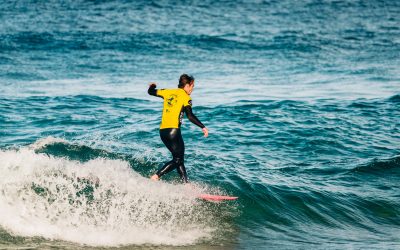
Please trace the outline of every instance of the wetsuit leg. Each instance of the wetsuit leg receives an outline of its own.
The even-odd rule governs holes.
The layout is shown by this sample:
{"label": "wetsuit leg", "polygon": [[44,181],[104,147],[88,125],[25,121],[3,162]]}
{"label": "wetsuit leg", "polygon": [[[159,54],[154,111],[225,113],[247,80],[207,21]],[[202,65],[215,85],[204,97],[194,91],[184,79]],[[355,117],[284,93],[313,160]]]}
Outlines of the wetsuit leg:
{"label": "wetsuit leg", "polygon": [[180,176],[182,181],[186,183],[188,183],[188,180],[186,170],[184,165],[182,161],[182,165],[181,163],[177,168],[177,170]]}
{"label": "wetsuit leg", "polygon": [[184,164],[184,143],[181,134],[180,129],[174,128],[169,128],[165,129],[160,129],[160,136],[163,142],[168,149],[172,153],[173,159],[165,164],[158,170],[156,174],[160,177],[165,174],[177,168],[177,170],[181,177],[182,181],[187,182],[187,176]]}

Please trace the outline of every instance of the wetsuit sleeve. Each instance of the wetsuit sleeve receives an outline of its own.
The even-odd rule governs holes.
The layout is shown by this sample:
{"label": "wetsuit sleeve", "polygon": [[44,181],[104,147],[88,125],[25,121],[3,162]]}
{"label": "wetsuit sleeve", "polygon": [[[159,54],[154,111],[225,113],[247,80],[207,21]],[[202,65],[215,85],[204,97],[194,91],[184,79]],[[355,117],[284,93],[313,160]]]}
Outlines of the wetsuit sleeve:
{"label": "wetsuit sleeve", "polygon": [[148,94],[151,95],[163,98],[164,97],[163,94],[164,90],[162,89],[158,90],[156,89],[156,85],[152,84],[152,86],[151,84],[148,90]]}
{"label": "wetsuit sleeve", "polygon": [[200,127],[200,128],[204,128],[205,127],[195,115],[193,114],[191,106],[191,99],[189,102],[189,105],[185,106],[184,107],[185,112],[189,120],[194,124]]}

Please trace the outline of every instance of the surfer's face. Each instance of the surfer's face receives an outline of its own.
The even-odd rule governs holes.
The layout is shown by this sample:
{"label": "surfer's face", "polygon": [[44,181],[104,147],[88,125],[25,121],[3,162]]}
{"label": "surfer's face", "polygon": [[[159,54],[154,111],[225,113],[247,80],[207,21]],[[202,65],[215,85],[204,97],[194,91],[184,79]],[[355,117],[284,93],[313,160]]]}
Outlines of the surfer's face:
{"label": "surfer's face", "polygon": [[194,88],[194,81],[193,81],[189,84],[185,85],[184,89],[187,94],[190,95],[192,92]]}

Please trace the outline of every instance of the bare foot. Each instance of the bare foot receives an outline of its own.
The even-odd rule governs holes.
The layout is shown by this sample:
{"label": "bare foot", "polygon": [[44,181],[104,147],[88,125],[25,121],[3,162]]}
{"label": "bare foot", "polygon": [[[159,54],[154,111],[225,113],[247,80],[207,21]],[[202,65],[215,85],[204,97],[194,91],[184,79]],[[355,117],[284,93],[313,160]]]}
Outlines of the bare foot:
{"label": "bare foot", "polygon": [[154,174],[156,175],[151,176],[150,179],[154,181],[158,181],[160,178],[159,179],[158,175]]}

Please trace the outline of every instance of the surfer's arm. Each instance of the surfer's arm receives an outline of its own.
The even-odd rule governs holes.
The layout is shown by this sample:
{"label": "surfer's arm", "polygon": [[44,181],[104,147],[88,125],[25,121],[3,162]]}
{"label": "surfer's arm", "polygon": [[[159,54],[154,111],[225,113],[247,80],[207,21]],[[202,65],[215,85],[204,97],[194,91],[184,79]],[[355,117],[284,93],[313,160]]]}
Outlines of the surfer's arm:
{"label": "surfer's arm", "polygon": [[188,105],[184,107],[185,112],[189,120],[194,124],[198,126],[203,129],[204,127],[205,129],[205,127],[195,115],[193,114],[192,109],[190,105]]}
{"label": "surfer's arm", "polygon": [[157,87],[157,83],[156,85],[153,81],[151,84],[150,82],[149,89],[148,88],[147,93],[149,93],[149,95],[153,95],[161,98],[164,98],[164,89],[156,89]]}

